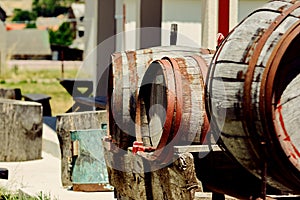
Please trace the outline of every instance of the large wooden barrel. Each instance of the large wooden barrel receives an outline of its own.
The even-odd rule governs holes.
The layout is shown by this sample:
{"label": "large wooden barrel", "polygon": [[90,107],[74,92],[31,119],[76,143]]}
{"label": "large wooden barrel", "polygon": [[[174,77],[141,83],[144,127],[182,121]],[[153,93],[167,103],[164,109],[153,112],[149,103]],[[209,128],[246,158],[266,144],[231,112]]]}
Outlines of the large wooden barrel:
{"label": "large wooden barrel", "polygon": [[[221,131],[221,141],[230,153],[249,171],[269,184],[281,190],[293,193],[300,193],[300,135],[296,132],[300,131],[300,97],[299,93],[300,83],[300,59],[299,55],[300,49],[300,1],[277,0],[268,3],[251,14],[236,27],[222,43],[214,56],[209,73],[207,96],[207,101],[211,118],[211,124],[215,132]],[[226,112],[226,115],[219,115]]]}
{"label": "large wooden barrel", "polygon": [[155,60],[161,59],[166,56],[173,57],[183,57],[189,55],[209,54],[211,51],[205,49],[185,47],[175,46],[169,46],[167,47],[155,47],[148,49],[146,49],[116,53],[112,55],[112,63],[109,78],[108,104],[109,116],[109,134],[111,135],[113,142],[120,148],[126,150],[128,147],[133,145],[133,141],[135,141],[136,132],[136,119],[137,101],[142,80],[149,65]]}
{"label": "large wooden barrel", "polygon": [[166,57],[160,60],[152,62],[145,73],[144,77],[142,81],[139,94],[136,118],[136,137],[138,141],[142,141],[144,146],[155,148],[154,155],[148,158],[166,163],[172,161],[174,153],[173,150],[175,145],[189,145],[193,143],[200,144],[204,139],[209,127],[209,124],[205,109],[205,98],[204,94],[205,88],[205,81],[208,69],[208,65],[212,59],[212,54],[203,54],[199,55],[189,56],[177,58]]}

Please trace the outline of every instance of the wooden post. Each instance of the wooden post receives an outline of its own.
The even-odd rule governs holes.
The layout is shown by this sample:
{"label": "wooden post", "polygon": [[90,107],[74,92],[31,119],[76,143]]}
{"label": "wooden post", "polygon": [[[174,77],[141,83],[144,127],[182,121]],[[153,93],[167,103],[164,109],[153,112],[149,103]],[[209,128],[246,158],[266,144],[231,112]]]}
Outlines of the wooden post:
{"label": "wooden post", "polygon": [[123,50],[125,46],[124,45],[124,33],[125,27],[124,23],[125,15],[125,5],[122,3],[125,1],[121,0],[117,0],[119,1],[116,1],[116,9],[115,13],[116,25],[116,32],[117,36],[116,41],[116,51],[121,51]]}
{"label": "wooden post", "polygon": [[202,47],[205,48],[215,49],[216,45],[217,45],[216,38],[218,29],[217,28],[217,18],[218,14],[217,7],[218,3],[217,0],[203,0],[202,12],[202,20],[201,20],[203,24],[202,27]]}
{"label": "wooden post", "polygon": [[71,144],[70,130],[77,130],[96,129],[100,129],[102,124],[102,123],[106,123],[106,111],[96,111],[94,112],[84,112],[72,113],[57,115],[56,131],[60,142],[61,156],[61,178],[63,186],[72,186],[71,178],[71,174],[69,170],[69,165],[71,160],[72,154],[71,150],[72,142]]}
{"label": "wooden post", "polygon": [[[176,159],[172,165],[163,167],[159,169],[147,172],[143,171],[149,169],[151,163],[146,159],[138,155],[135,155],[130,152],[122,156],[121,155],[117,155],[107,150],[104,146],[104,153],[106,162],[108,162],[107,166],[110,179],[110,184],[115,187],[116,192],[120,199],[137,199],[141,200],[156,199],[166,199],[173,200],[177,199],[194,200],[196,191],[202,191],[202,184],[198,179],[196,175],[193,154],[187,153],[178,155],[178,159]],[[113,167],[116,165],[119,166],[124,166],[124,172]]]}
{"label": "wooden post", "polygon": [[97,4],[98,11],[97,46],[98,44],[97,50],[97,54],[96,77],[96,83],[97,87],[95,92],[96,96],[107,96],[108,80],[108,70],[111,60],[111,54],[115,52],[116,43],[116,39],[111,36],[115,36],[116,32],[115,8],[115,1],[109,0],[98,0],[98,6]]}
{"label": "wooden post", "polygon": [[229,32],[229,20],[230,4],[230,0],[219,0],[219,19],[218,28],[218,32],[223,34],[225,37]]}
{"label": "wooden post", "polygon": [[[161,31],[162,11],[162,0],[142,0],[141,3],[141,18],[140,25],[141,29],[140,36],[140,48],[147,48],[161,45]],[[147,27],[154,27],[158,29],[156,29],[151,30],[147,29],[142,29]]]}
{"label": "wooden post", "polygon": [[41,158],[42,148],[42,127],[43,123],[42,112],[42,106],[38,103],[21,101],[6,99],[0,99],[0,114],[1,118],[0,123],[0,161],[10,162],[25,161],[39,159]]}

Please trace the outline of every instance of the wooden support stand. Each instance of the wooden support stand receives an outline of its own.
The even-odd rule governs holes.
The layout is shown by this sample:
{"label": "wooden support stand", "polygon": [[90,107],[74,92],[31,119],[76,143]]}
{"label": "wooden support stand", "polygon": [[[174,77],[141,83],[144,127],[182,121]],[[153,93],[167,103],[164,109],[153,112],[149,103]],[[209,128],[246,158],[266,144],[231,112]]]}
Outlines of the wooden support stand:
{"label": "wooden support stand", "polygon": [[[114,153],[110,146],[111,146],[110,142],[103,142],[106,143],[104,146],[105,159],[107,163],[110,184],[115,187],[117,199],[138,199],[142,200],[153,199],[163,199],[174,200],[181,199],[190,200],[194,199],[196,191],[202,191],[202,187],[201,183],[196,176],[193,156],[189,153],[185,153],[178,155],[177,159],[171,164],[152,171],[149,171],[150,162],[138,154],[134,154],[131,152],[125,152]],[[121,167],[123,169],[117,169]]]}
{"label": "wooden support stand", "polygon": [[73,191],[97,192],[98,191],[112,191],[113,189],[109,184],[108,175],[106,166],[104,158],[104,154],[102,144],[102,140],[107,134],[106,126],[101,129],[89,130],[83,130],[71,131],[71,139],[73,143],[72,153],[73,151],[72,162],[72,175]]}
{"label": "wooden support stand", "polygon": [[79,130],[96,129],[100,129],[102,125],[107,123],[106,111],[92,111],[90,112],[66,113],[65,114],[57,115],[56,130],[59,139],[61,152],[61,178],[63,186],[67,187],[68,186],[72,186],[70,166],[71,162],[72,154],[71,149],[72,145],[70,133],[71,130]]}

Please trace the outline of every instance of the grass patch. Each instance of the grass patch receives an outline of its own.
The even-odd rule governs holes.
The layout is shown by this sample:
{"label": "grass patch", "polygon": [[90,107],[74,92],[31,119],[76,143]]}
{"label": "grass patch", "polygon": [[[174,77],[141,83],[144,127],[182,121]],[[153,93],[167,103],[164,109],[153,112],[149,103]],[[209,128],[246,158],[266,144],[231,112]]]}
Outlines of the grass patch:
{"label": "grass patch", "polygon": [[35,197],[31,197],[20,192],[13,192],[8,190],[4,188],[0,188],[0,200],[51,200],[51,199],[50,195],[43,194],[42,192],[38,195]]}
{"label": "grass patch", "polygon": [[[22,94],[31,93],[40,93],[45,94],[51,96],[50,102],[52,111],[52,115],[56,116],[55,115],[63,113],[70,108],[73,104],[73,100],[71,96],[67,92],[59,82],[58,78],[62,77],[61,76],[61,72],[58,70],[23,70],[19,69],[17,70],[13,69],[0,76],[0,88],[20,88],[22,93]],[[65,70],[64,78],[76,78],[77,70]]]}

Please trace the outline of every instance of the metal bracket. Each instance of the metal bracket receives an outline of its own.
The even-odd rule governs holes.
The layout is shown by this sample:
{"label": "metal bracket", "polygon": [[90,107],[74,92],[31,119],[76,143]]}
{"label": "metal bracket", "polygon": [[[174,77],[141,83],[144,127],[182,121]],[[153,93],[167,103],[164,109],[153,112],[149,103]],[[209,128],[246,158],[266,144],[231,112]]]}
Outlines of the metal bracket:
{"label": "metal bracket", "polygon": [[207,153],[211,151],[222,151],[222,149],[217,145],[189,145],[187,146],[174,146],[174,153],[177,154],[183,153],[190,152],[190,153],[195,152]]}

